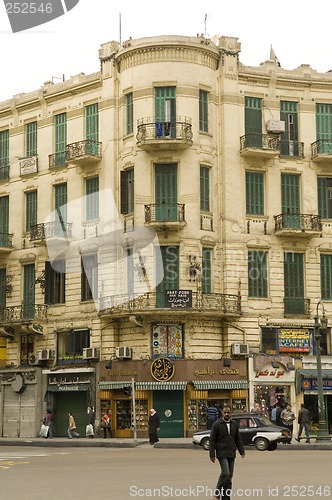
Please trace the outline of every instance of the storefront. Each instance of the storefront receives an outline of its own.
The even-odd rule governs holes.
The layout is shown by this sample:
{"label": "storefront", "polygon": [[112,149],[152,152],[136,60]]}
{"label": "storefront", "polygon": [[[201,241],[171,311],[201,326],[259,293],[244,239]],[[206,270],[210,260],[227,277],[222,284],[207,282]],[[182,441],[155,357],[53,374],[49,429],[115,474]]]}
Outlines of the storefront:
{"label": "storefront", "polygon": [[269,417],[272,407],[278,403],[284,406],[286,403],[290,403],[294,408],[296,399],[295,394],[295,375],[294,366],[290,358],[286,356],[263,356],[259,355],[249,359],[250,404],[250,408],[253,408],[255,403],[258,403],[262,412]]}
{"label": "storefront", "polygon": [[190,436],[198,430],[206,429],[206,408],[210,403],[217,404],[221,406],[226,403],[231,405],[235,411],[247,406],[248,402],[248,384],[246,359],[240,360],[231,360],[231,367],[225,367],[223,360],[171,360],[162,357],[154,360],[132,361],[114,361],[111,368],[107,370],[105,363],[101,363],[99,389],[98,393],[100,417],[109,409],[111,410],[113,435],[117,437],[132,437],[133,429],[132,386],[135,391],[136,428],[138,437],[148,437],[148,424],[149,408],[154,407],[160,416],[161,424],[160,437],[179,437]]}
{"label": "storefront", "polygon": [[95,392],[95,369],[91,367],[87,368],[60,369],[56,371],[48,370],[44,370],[43,373],[47,379],[47,386],[44,401],[53,414],[53,426],[54,436],[61,437],[67,436],[68,422],[69,411],[74,415],[78,433],[82,436],[85,436],[85,429],[87,421],[87,405],[95,406],[95,402],[94,398]]}

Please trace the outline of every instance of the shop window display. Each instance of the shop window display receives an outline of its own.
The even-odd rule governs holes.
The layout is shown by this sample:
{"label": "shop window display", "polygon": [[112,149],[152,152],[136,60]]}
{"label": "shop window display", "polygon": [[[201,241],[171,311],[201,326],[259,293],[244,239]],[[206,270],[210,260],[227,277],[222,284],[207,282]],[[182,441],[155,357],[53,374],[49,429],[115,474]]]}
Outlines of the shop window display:
{"label": "shop window display", "polygon": [[192,399],[188,401],[188,431],[199,431],[207,429],[207,409],[211,404],[216,405],[221,409],[224,405],[229,404],[228,400],[224,399],[213,399],[213,401],[205,399]]}
{"label": "shop window display", "polygon": [[277,403],[284,407],[290,400],[290,386],[287,385],[283,386],[256,385],[254,391],[255,389],[255,404],[259,403],[258,404],[261,412],[265,415],[270,418],[271,410]]}

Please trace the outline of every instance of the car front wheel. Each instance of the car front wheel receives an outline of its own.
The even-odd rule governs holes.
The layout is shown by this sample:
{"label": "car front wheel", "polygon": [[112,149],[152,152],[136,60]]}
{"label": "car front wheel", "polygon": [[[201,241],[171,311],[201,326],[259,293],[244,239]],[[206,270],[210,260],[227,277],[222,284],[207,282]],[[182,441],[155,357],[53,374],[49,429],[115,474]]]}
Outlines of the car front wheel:
{"label": "car front wheel", "polygon": [[204,450],[209,450],[209,438],[203,438],[201,442],[201,444]]}
{"label": "car front wheel", "polygon": [[262,451],[268,450],[269,446],[269,444],[268,440],[265,438],[260,437],[256,439],[254,443],[257,450]]}

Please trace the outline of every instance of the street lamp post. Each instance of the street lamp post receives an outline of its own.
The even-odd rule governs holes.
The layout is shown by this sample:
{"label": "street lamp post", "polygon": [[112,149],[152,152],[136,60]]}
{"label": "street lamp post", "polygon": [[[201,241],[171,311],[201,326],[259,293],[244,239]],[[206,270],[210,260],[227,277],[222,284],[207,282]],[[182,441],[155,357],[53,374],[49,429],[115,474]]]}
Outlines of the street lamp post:
{"label": "street lamp post", "polygon": [[[325,310],[323,305],[320,300],[317,304],[314,328],[315,339],[316,345],[316,361],[317,381],[318,403],[318,408],[319,426],[316,438],[316,442],[327,441],[331,440],[327,426],[325,404],[324,400],[323,387],[323,382],[321,360],[321,335],[320,330],[325,331],[327,330],[327,325],[328,321],[325,315]],[[320,303],[322,306],[323,313],[321,318],[319,318],[318,309]]]}

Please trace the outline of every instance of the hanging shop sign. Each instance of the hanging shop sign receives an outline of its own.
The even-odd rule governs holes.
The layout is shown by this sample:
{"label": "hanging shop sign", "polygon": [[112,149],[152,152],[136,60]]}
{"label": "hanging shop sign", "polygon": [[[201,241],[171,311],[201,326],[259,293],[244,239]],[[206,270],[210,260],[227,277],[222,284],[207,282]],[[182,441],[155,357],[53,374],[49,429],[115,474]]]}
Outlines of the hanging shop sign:
{"label": "hanging shop sign", "polygon": [[311,337],[309,329],[285,329],[287,328],[279,330],[278,340],[280,353],[301,352],[310,352],[310,343]]}
{"label": "hanging shop sign", "polygon": [[164,307],[171,308],[178,308],[176,309],[191,308],[192,306],[192,290],[166,290],[166,306]]}
{"label": "hanging shop sign", "polygon": [[[303,378],[302,381],[301,387],[303,391],[307,391],[316,390],[317,392],[317,379],[315,378]],[[332,389],[332,378],[323,378],[323,390],[327,390],[331,391]]]}

